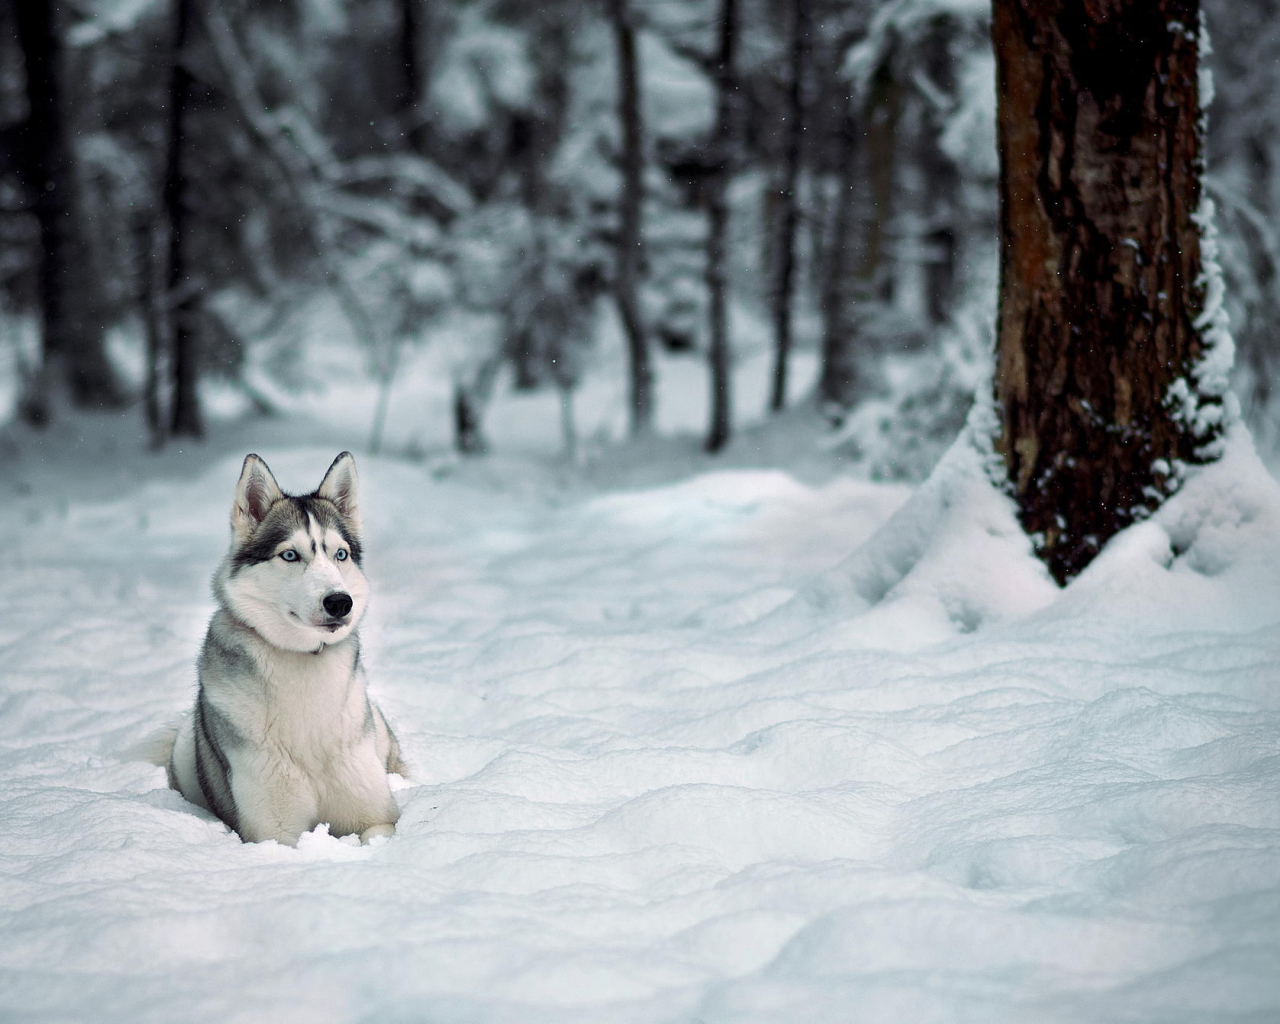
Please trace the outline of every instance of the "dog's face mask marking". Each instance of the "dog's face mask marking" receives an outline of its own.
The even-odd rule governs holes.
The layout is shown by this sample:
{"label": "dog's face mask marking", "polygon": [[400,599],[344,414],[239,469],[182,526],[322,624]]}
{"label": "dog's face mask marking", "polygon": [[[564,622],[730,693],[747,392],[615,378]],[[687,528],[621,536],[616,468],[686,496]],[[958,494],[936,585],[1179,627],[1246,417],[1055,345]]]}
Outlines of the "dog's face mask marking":
{"label": "dog's face mask marking", "polygon": [[252,454],[245,460],[231,512],[232,547],[218,580],[233,614],[273,645],[292,651],[316,651],[345,639],[360,621],[367,604],[368,586],[361,569],[362,551],[359,538],[359,516],[354,458],[345,452],[334,461],[320,486],[311,495],[289,496],[280,489],[265,462]]}

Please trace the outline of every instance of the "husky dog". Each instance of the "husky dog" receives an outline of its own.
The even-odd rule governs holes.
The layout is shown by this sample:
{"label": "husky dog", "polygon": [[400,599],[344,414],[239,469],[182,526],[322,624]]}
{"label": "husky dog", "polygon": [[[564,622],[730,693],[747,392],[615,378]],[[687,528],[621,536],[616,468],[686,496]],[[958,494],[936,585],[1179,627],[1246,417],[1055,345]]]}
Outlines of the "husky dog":
{"label": "husky dog", "polygon": [[290,845],[319,823],[328,823],[334,835],[359,834],[362,840],[393,832],[399,811],[388,786],[387,771],[405,774],[398,744],[379,708],[368,699],[356,628],[367,606],[368,584],[362,572],[356,469],[351,453],[337,456],[317,490],[303,497],[284,494],[264,461],[251,453],[244,461],[231,512],[231,547],[214,576],[213,591],[219,607],[210,623],[198,662],[199,684],[193,712],[180,728],[168,765],[169,781],[186,799],[216,814],[247,843],[271,839]]}

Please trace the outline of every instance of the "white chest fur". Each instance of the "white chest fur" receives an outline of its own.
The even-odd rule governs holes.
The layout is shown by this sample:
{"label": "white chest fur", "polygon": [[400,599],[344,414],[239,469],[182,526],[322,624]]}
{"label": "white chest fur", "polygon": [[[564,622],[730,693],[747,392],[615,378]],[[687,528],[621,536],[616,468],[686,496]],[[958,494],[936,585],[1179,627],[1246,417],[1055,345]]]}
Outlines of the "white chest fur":
{"label": "white chest fur", "polygon": [[291,760],[317,765],[326,763],[362,737],[366,701],[363,673],[357,663],[358,643],[352,638],[315,654],[286,651],[259,642],[251,648],[262,690],[251,694],[240,684],[224,687],[205,687],[209,699],[223,712],[245,741],[262,748],[279,750]]}

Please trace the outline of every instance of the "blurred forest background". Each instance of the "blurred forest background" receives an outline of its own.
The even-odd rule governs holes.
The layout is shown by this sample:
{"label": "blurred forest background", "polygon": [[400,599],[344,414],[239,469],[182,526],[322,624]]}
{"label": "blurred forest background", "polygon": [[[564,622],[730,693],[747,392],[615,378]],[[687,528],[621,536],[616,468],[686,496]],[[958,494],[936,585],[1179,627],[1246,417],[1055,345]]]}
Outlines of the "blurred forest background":
{"label": "blurred forest background", "polygon": [[[739,424],[789,410],[873,477],[919,479],[958,431],[993,347],[997,254],[995,99],[988,4],[977,0],[453,0],[9,0],[0,13],[0,419],[47,426],[73,406],[135,416],[155,446],[202,435],[214,419],[311,409],[360,416],[366,446],[411,454],[438,441],[466,454],[490,447],[486,416],[508,395],[543,393],[560,409],[546,443],[581,451],[584,402],[609,437],[651,434],[698,382],[701,444],[716,452]],[[1279,348],[1272,335],[1280,312],[1280,13],[1274,0],[1206,0],[1217,96],[1210,108],[1208,193],[1216,199],[1237,355],[1237,394],[1262,448],[1280,443]],[[734,368],[751,363],[756,384],[744,390]]]}

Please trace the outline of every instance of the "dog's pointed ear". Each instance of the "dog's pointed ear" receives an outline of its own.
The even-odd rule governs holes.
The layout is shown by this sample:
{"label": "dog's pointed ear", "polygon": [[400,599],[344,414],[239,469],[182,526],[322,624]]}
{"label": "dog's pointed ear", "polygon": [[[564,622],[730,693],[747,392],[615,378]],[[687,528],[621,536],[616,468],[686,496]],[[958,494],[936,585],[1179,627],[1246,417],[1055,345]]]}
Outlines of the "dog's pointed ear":
{"label": "dog's pointed ear", "polygon": [[257,454],[248,454],[245,459],[237,486],[231,516],[232,531],[241,536],[248,536],[262,522],[273,503],[283,497],[283,493],[266,463]]}
{"label": "dog's pointed ear", "polygon": [[358,532],[360,525],[358,498],[358,480],[354,458],[351,453],[343,451],[332,463],[316,492],[318,497],[332,501],[343,515],[351,522]]}

